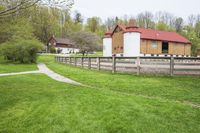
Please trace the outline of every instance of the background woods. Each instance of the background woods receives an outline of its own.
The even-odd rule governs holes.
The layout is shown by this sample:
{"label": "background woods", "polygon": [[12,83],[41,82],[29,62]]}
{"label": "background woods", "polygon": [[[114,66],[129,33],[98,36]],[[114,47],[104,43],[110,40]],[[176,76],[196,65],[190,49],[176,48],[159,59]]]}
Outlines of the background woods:
{"label": "background woods", "polygon": [[[94,33],[96,37],[102,38],[106,30],[112,30],[116,24],[122,24],[127,25],[130,19],[134,19],[137,21],[137,25],[141,27],[161,30],[166,31],[175,31],[183,35],[189,39],[192,43],[192,54],[195,55],[197,50],[200,46],[200,15],[189,15],[187,20],[167,12],[158,12],[154,14],[150,12],[146,11],[134,16],[129,16],[125,15],[122,17],[109,17],[104,21],[100,18],[96,16],[89,18],[82,16],[81,12],[77,11],[71,12],[71,8],[75,2],[72,0],[31,0],[0,0],[0,44],[4,43],[8,41],[17,38],[30,39],[35,39],[40,41],[46,46],[49,38],[53,35],[57,37],[66,37],[72,35],[74,33],[83,31],[88,32]],[[96,43],[98,46],[94,49],[98,48],[99,50],[101,43]]]}

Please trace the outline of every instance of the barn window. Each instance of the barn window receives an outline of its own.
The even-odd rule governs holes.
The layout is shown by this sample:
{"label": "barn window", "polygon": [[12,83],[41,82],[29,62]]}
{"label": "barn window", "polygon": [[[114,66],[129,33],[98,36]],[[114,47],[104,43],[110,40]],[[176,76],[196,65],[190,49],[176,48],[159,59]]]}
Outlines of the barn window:
{"label": "barn window", "polygon": [[157,47],[157,42],[156,41],[152,41],[152,48],[157,48],[158,46]]}

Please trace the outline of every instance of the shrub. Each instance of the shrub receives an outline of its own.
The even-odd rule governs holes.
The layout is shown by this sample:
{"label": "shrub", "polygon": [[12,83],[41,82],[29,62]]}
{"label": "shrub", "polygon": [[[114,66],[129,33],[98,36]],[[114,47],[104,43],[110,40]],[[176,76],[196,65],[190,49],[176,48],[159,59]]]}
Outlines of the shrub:
{"label": "shrub", "polygon": [[50,53],[56,53],[56,51],[55,47],[50,47]]}
{"label": "shrub", "polygon": [[18,39],[14,41],[9,41],[5,43],[0,46],[0,54],[3,55],[6,60],[9,60],[14,62],[27,63],[35,63],[37,58],[37,52],[39,52],[42,48],[42,44],[37,40],[34,39],[30,40]]}

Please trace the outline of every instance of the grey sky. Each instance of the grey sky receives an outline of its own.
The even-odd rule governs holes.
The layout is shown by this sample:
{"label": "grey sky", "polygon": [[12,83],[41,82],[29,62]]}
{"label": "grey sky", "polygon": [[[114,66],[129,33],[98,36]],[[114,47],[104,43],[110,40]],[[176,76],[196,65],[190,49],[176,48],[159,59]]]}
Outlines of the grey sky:
{"label": "grey sky", "polygon": [[132,16],[134,16],[139,13],[145,11],[150,11],[154,13],[158,12],[159,11],[165,11],[174,14],[175,16],[179,16],[184,18],[185,19],[191,14],[200,14],[200,0],[74,0],[75,4],[72,10],[77,10],[81,12],[85,19],[86,18],[94,16],[98,16],[104,20],[108,17],[112,17],[116,16],[121,17],[125,15]]}

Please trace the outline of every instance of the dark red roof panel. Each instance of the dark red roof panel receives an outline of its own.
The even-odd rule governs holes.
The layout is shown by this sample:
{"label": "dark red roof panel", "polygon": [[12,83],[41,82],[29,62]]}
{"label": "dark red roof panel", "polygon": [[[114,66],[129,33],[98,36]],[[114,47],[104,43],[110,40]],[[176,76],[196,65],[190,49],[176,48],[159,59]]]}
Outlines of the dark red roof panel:
{"label": "dark red roof panel", "polygon": [[191,43],[189,40],[175,32],[169,32],[156,30],[148,29],[140,28],[138,29],[141,33],[141,39],[157,40],[164,41],[175,42],[184,43],[188,43],[192,44]]}

